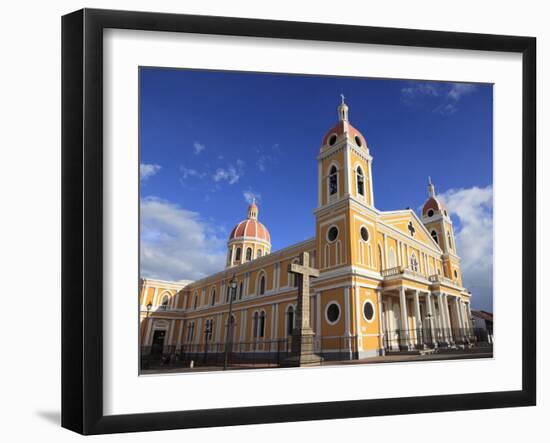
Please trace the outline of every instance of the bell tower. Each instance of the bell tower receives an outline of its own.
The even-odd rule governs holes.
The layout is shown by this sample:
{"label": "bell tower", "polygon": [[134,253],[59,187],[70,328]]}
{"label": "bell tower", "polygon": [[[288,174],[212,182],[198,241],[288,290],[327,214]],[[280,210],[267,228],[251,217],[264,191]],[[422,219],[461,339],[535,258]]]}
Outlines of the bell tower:
{"label": "bell tower", "polygon": [[317,224],[316,230],[318,262],[322,270],[352,264],[352,254],[355,235],[352,213],[360,213],[363,218],[374,217],[374,201],[372,179],[372,158],[365,138],[349,121],[349,108],[345,101],[345,97],[341,94],[341,101],[337,108],[338,121],[324,136],[317,159],[318,163],[318,205],[315,211]]}
{"label": "bell tower", "polygon": [[462,286],[460,268],[460,261],[457,253],[453,225],[449,212],[445,205],[436,197],[435,186],[432,182],[430,177],[428,177],[428,198],[423,207],[422,212],[422,221],[433,239],[443,251],[443,260],[444,276],[454,280]]}
{"label": "bell tower", "polygon": [[344,198],[351,198],[363,205],[374,208],[374,200],[372,180],[372,158],[364,136],[349,123],[349,108],[345,101],[345,97],[341,94],[341,102],[338,107],[338,123],[328,131],[323,139],[318,159],[318,208],[333,204]]}

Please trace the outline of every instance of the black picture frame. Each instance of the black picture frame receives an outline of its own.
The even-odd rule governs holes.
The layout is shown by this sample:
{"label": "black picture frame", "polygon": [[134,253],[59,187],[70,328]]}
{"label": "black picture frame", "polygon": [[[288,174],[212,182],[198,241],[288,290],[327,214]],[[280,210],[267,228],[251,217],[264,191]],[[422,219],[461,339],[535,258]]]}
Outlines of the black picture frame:
{"label": "black picture frame", "polygon": [[[401,29],[205,16],[83,9],[62,17],[62,426],[82,434],[96,434],[311,420],[526,406],[536,405],[536,38],[525,37]],[[103,412],[102,274],[103,264],[103,146],[103,30],[108,28],[324,41],[522,53],[523,80],[522,117],[522,193],[523,197],[522,216],[522,390],[512,391],[298,404],[291,404],[107,416]]]}

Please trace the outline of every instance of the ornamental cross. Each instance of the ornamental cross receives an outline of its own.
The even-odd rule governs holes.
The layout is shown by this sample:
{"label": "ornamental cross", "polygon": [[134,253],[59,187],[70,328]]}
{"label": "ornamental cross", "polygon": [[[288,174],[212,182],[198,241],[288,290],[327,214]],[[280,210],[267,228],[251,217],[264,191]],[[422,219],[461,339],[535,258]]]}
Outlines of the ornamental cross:
{"label": "ornamental cross", "polygon": [[302,252],[300,260],[300,264],[294,263],[289,265],[288,271],[296,275],[296,280],[298,288],[298,299],[296,317],[296,328],[300,330],[309,329],[310,327],[310,277],[316,278],[320,275],[319,270],[309,266],[309,252]]}
{"label": "ornamental cross", "polygon": [[411,236],[414,236],[416,230],[415,229],[412,223],[413,222],[409,222],[408,227],[409,232],[410,230]]}

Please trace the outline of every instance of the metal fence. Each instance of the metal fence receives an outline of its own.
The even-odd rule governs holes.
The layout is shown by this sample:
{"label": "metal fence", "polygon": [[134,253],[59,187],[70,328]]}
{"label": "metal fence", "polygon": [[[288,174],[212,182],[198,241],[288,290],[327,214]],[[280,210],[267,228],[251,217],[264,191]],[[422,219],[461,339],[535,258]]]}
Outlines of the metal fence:
{"label": "metal fence", "polygon": [[[140,352],[142,369],[160,369],[184,367],[210,367],[223,366],[225,362],[226,343],[212,343],[208,342],[197,344],[184,344],[178,347],[172,346],[165,346],[161,348],[153,346],[141,347]],[[252,341],[231,343],[227,343],[227,365],[235,367],[277,367],[282,365],[285,359],[290,358],[292,346],[292,336],[285,339]],[[315,353],[324,357],[320,364],[327,361],[356,359],[358,355],[357,336],[328,336],[326,337],[315,337],[313,341],[313,348]]]}
{"label": "metal fence", "polygon": [[461,328],[457,329],[453,328],[420,328],[405,330],[401,329],[385,332],[383,338],[383,345],[386,353],[408,351],[429,348],[439,349],[452,348],[452,349],[459,348],[464,350],[480,348],[487,348],[492,347],[493,341],[493,337],[484,329]]}

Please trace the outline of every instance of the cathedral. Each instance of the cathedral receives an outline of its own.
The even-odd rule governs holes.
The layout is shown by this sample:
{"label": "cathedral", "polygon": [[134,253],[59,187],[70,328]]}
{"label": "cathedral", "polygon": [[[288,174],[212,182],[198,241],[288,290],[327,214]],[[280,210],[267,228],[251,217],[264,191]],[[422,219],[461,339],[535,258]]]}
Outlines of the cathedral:
{"label": "cathedral", "polygon": [[245,357],[249,352],[270,359],[292,335],[296,320],[298,293],[295,274],[290,272],[290,265],[297,262],[305,251],[309,256],[309,266],[319,271],[319,276],[311,280],[308,315],[314,334],[314,351],[325,360],[361,359],[393,353],[467,346],[471,329],[471,294],[463,285],[451,218],[444,204],[437,198],[434,184],[428,179],[427,197],[419,217],[413,210],[379,211],[375,206],[372,176],[372,156],[365,138],[349,121],[348,107],[343,98],[338,108],[338,121],[323,137],[318,155],[318,201],[315,210],[315,237],[273,252],[269,230],[262,223],[259,209],[254,201],[248,208],[246,217],[233,228],[228,238],[225,270],[197,281],[169,282],[144,278],[140,280],[140,336],[142,355],[179,355],[196,352],[207,354],[223,353],[230,342],[232,352],[238,352]]}

